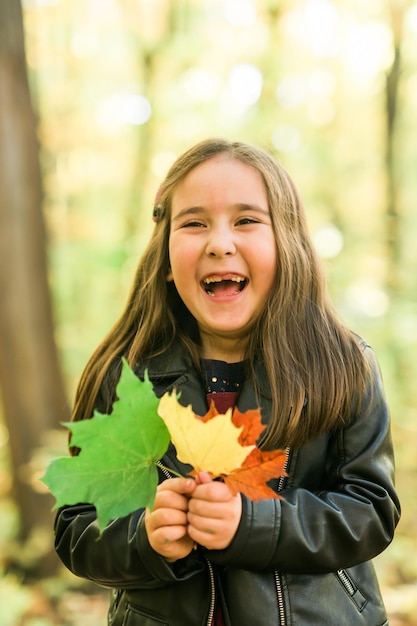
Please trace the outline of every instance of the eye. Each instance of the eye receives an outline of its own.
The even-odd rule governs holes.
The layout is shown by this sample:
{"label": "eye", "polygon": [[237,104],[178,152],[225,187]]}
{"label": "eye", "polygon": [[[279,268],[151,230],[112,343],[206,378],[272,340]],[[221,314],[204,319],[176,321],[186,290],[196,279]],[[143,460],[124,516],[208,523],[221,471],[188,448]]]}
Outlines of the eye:
{"label": "eye", "polygon": [[260,222],[257,219],[249,217],[243,217],[239,219],[236,224],[239,225],[241,225],[256,224]]}
{"label": "eye", "polygon": [[199,221],[195,220],[184,223],[185,224],[181,225],[181,228],[204,228],[205,226],[205,224]]}

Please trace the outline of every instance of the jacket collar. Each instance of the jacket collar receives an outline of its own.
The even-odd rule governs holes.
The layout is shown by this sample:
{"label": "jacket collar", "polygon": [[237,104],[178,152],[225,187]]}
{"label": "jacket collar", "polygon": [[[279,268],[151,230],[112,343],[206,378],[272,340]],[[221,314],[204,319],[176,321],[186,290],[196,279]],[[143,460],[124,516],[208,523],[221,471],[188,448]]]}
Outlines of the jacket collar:
{"label": "jacket collar", "polygon": [[[186,405],[191,404],[195,413],[204,416],[208,409],[205,390],[201,377],[195,366],[190,354],[179,340],[175,340],[172,346],[161,354],[140,363],[135,369],[136,374],[143,379],[146,370],[154,388],[155,393],[159,398],[165,393],[175,389],[176,393],[180,394],[181,404]],[[263,420],[267,422],[269,418],[271,409],[271,402],[265,385],[267,378],[263,363],[259,361],[255,365],[255,375],[261,386],[261,396],[260,401]],[[238,397],[237,406],[241,412],[257,408],[259,404],[252,381],[246,380]]]}
{"label": "jacket collar", "polygon": [[180,341],[176,340],[169,348],[162,353],[140,362],[135,369],[136,374],[142,378],[146,370],[151,380],[169,379],[180,376],[194,366],[191,356]]}

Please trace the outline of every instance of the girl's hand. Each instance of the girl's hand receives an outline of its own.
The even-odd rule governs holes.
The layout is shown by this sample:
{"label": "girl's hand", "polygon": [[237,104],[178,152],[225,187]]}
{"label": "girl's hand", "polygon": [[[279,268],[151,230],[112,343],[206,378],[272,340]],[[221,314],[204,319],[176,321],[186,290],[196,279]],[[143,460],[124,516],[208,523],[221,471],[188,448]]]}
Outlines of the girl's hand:
{"label": "girl's hand", "polygon": [[191,552],[194,542],[187,532],[188,523],[187,516],[189,498],[196,486],[196,482],[191,479],[173,478],[165,481],[158,486],[154,504],[152,511],[146,508],[145,517],[145,526],[149,542],[154,550],[168,561],[172,562],[185,557]]}
{"label": "girl's hand", "polygon": [[235,535],[241,518],[242,504],[240,493],[234,496],[227,485],[221,482],[213,481],[207,473],[199,472],[196,482],[196,486],[188,503],[188,534],[191,539],[208,549],[220,550],[228,547]]}

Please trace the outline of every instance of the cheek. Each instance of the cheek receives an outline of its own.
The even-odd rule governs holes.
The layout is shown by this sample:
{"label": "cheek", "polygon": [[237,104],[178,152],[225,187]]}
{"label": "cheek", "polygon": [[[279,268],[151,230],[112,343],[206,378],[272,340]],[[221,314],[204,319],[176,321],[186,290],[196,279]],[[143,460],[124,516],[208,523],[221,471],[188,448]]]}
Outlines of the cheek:
{"label": "cheek", "polygon": [[190,274],[194,269],[198,261],[198,251],[194,242],[178,238],[172,237],[169,244],[169,258],[171,274],[174,278],[180,278],[185,273]]}
{"label": "cheek", "polygon": [[189,276],[192,263],[191,256],[186,248],[180,245],[176,246],[170,246],[169,255],[169,261],[170,265],[167,280],[174,281],[178,288],[183,282],[187,282]]}
{"label": "cheek", "polygon": [[269,294],[274,287],[277,283],[278,277],[278,264],[276,252],[271,250],[271,253],[264,258],[262,263],[259,266],[259,273],[263,278],[263,289],[265,294]]}
{"label": "cheek", "polygon": [[252,262],[258,269],[258,271],[262,272],[268,277],[277,273],[278,258],[275,243],[265,238],[259,246],[259,242],[251,247]]}
{"label": "cheek", "polygon": [[169,269],[168,276],[168,280],[174,280],[174,276],[177,264],[177,256],[176,252],[177,248],[175,245],[175,238],[174,242],[170,236],[168,250]]}

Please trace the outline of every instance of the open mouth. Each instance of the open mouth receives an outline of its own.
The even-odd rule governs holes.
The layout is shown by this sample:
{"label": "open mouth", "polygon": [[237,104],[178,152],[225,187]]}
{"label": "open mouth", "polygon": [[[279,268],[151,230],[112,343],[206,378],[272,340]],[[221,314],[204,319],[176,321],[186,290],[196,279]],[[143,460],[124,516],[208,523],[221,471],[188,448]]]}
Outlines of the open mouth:
{"label": "open mouth", "polygon": [[247,283],[247,279],[242,276],[234,275],[229,278],[214,275],[208,277],[202,281],[202,285],[206,293],[211,296],[232,296],[241,292],[245,287]]}

